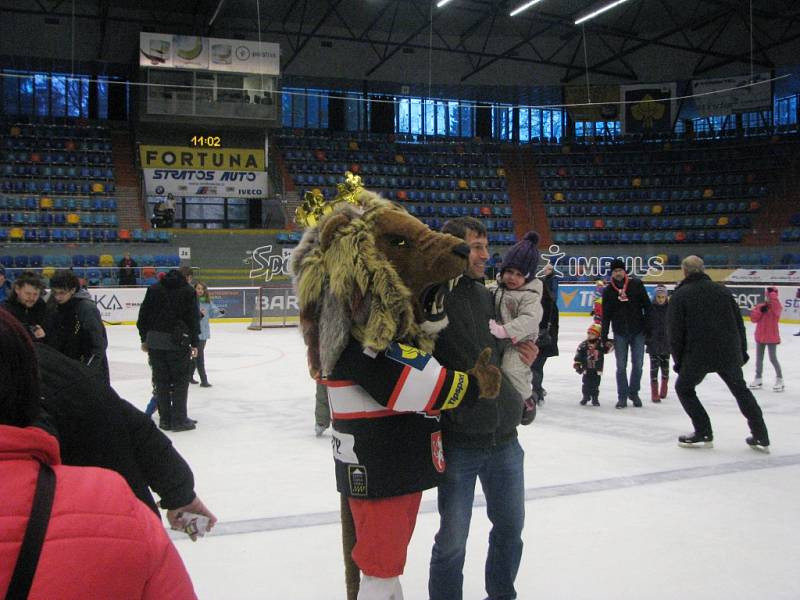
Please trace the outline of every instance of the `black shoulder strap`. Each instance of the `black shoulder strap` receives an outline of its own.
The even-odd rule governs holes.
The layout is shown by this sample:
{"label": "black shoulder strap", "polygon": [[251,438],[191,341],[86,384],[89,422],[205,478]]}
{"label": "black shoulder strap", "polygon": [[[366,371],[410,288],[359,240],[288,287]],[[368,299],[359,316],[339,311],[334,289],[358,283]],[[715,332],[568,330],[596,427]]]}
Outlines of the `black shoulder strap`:
{"label": "black shoulder strap", "polygon": [[14,571],[5,598],[7,600],[23,600],[27,599],[37,567],[50,518],[55,491],[56,481],[55,473],[50,466],[41,462],[30,516]]}

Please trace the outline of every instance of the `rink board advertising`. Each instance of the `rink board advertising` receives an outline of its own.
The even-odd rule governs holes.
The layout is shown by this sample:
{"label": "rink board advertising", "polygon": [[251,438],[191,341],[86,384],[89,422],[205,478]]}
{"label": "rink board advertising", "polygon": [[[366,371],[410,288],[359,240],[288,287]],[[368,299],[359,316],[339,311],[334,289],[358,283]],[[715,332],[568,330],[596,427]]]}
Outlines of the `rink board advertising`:
{"label": "rink board advertising", "polygon": [[[130,323],[136,321],[147,288],[90,288],[90,292],[101,314],[103,320],[109,323]],[[259,288],[254,287],[209,288],[212,302],[226,312],[225,318],[250,318],[254,317]],[[594,284],[563,284],[558,286],[558,309],[565,316],[588,316],[592,308],[594,289]],[[262,300],[264,317],[277,319],[298,317],[299,313],[296,295],[290,287],[275,286],[263,288]],[[783,309],[781,322],[800,322],[800,286],[788,286],[776,286]],[[728,285],[744,317],[748,317],[752,308],[764,299],[765,286]],[[650,297],[654,296],[655,284],[645,284]],[[671,293],[675,286],[667,286]]]}

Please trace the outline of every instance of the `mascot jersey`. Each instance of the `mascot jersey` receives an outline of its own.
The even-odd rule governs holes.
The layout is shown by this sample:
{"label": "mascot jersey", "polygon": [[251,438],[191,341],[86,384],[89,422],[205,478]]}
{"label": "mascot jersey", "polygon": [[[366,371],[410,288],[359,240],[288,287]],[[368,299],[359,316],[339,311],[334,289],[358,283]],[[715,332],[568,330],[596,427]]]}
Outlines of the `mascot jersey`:
{"label": "mascot jersey", "polygon": [[394,342],[384,351],[376,353],[366,351],[352,337],[338,360],[329,378],[323,381],[327,386],[334,432],[332,441],[338,491],[347,497],[376,498],[397,496],[436,487],[445,468],[442,444],[439,411],[478,400],[478,382],[468,373],[444,369],[432,356],[413,347]]}

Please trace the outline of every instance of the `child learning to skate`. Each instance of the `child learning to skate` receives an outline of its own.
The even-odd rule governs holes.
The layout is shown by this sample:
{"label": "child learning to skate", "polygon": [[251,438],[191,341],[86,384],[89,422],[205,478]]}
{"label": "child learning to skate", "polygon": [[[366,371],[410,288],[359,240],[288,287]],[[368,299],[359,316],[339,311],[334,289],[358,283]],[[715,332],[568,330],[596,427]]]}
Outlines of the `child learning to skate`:
{"label": "child learning to skate", "polygon": [[579,344],[574,359],[573,367],[577,373],[582,375],[582,398],[579,404],[584,405],[590,402],[594,406],[599,406],[599,390],[604,362],[604,354],[607,350],[603,346],[600,338],[602,330],[601,324],[594,323],[587,329],[587,338]]}
{"label": "child learning to skate", "polygon": [[778,289],[774,287],[766,287],[765,301],[756,305],[752,310],[750,314],[751,321],[756,324],[755,334],[756,348],[756,372],[754,381],[750,385],[750,389],[762,389],[763,362],[765,347],[768,351],[769,358],[775,371],[776,379],[772,391],[783,392],[785,388],[782,376],[782,370],[777,358],[777,346],[781,343],[779,327],[779,321],[782,310]]}
{"label": "child learning to skate", "polygon": [[[650,357],[651,402],[658,403],[667,396],[670,366],[670,349],[667,334],[667,315],[668,295],[667,288],[662,285],[657,285],[655,291],[655,297],[648,314],[649,334],[646,339],[647,351]],[[659,369],[661,373],[660,387],[658,381]]]}
{"label": "child learning to skate", "polygon": [[[512,343],[528,340],[536,340],[543,312],[541,301],[543,288],[540,280],[535,277],[538,269],[539,255],[537,248],[539,237],[535,232],[529,232],[521,241],[511,248],[502,261],[499,271],[498,284],[492,289],[498,321],[490,320],[490,332],[498,339],[510,339]],[[532,374],[529,366],[523,363],[516,351],[508,351],[503,354],[502,369],[524,401],[522,424],[528,425],[535,417],[535,401],[532,396]]]}

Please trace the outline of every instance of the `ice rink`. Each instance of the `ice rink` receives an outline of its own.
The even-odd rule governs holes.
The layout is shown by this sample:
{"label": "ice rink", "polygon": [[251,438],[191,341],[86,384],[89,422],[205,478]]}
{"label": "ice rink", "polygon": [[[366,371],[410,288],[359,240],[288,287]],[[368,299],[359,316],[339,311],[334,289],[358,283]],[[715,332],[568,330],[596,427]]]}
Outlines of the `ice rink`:
{"label": "ice rink", "polygon": [[[614,356],[607,355],[598,408],[580,406],[580,377],[572,371],[572,355],[590,322],[589,318],[562,318],[559,345],[562,356],[548,360],[545,370],[546,401],[533,425],[518,430],[525,453],[526,517],[523,559],[516,585],[520,599],[693,599],[800,599],[800,373],[796,365],[800,344],[797,325],[781,325],[783,344],[778,348],[787,388],[784,393],[771,392],[775,373],[765,360],[765,390],[755,392],[770,432],[773,453],[766,455],[749,450],[744,441],[749,432],[732,396],[715,374],[706,378],[698,392],[713,421],[714,449],[682,449],[675,444],[678,435],[692,430],[673,390],[660,405],[649,402],[648,361],[646,357],[641,407],[615,411]],[[313,435],[314,384],[307,375],[304,345],[296,328],[247,331],[245,323],[213,323],[205,358],[212,388],[190,387],[189,414],[200,422],[196,431],[167,434],[194,470],[197,493],[221,520],[212,535],[194,543],[185,538],[175,541],[202,599],[336,600],[345,598],[340,531],[329,432],[320,439]],[[150,396],[150,373],[133,326],[108,327],[112,384],[121,395],[143,410]],[[403,580],[406,600],[426,600],[428,560],[438,523],[434,489],[425,493]],[[465,565],[464,600],[484,599],[483,573],[489,527],[478,488]],[[753,358],[744,371],[749,382],[754,374]],[[752,325],[747,324],[752,357]]]}

